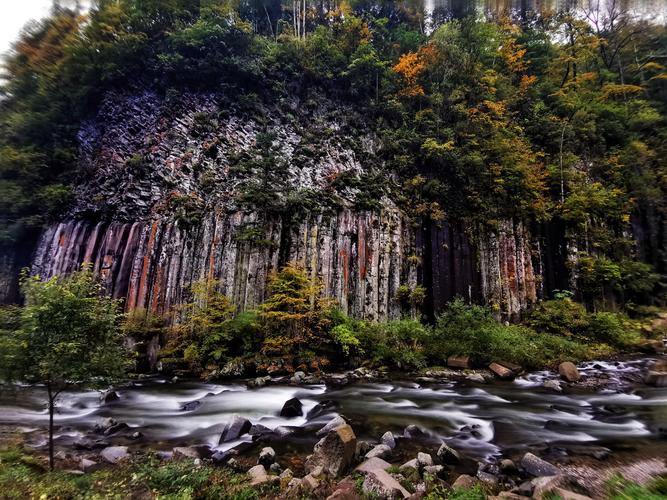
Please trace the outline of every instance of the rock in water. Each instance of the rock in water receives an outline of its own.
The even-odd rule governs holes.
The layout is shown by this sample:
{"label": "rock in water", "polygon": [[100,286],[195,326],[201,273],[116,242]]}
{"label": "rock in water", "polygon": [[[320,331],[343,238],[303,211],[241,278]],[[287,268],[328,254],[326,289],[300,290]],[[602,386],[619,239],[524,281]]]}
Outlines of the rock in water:
{"label": "rock in water", "polygon": [[297,398],[293,398],[287,401],[286,401],[280,413],[280,416],[290,418],[304,415],[302,409],[303,405]]}
{"label": "rock in water", "polygon": [[315,445],[313,453],[306,462],[306,469],[309,473],[317,467],[322,467],[324,471],[333,477],[337,477],[348,469],[353,460],[356,448],[356,437],[353,430],[349,425],[345,424],[338,427],[330,432]]}
{"label": "rock in water", "polygon": [[499,364],[494,362],[490,364],[488,368],[500,379],[510,379],[514,378],[514,373],[508,368]]}
{"label": "rock in water", "polygon": [[219,442],[220,443],[236,439],[245,434],[249,431],[252,425],[250,421],[245,418],[238,416],[234,416],[232,420],[226,425],[222,432]]}
{"label": "rock in water", "polygon": [[521,465],[525,471],[534,476],[538,477],[559,475],[562,472],[557,467],[550,463],[544,460],[529,452],[522,457]]}
{"label": "rock in water", "polygon": [[366,477],[362,485],[363,491],[372,495],[376,495],[381,498],[386,499],[393,499],[408,498],[410,494],[399,482],[384,470],[373,470],[366,474]]}
{"label": "rock in water", "polygon": [[561,377],[565,380],[569,382],[575,382],[579,380],[581,376],[576,366],[571,362],[564,362],[559,365],[558,370]]}

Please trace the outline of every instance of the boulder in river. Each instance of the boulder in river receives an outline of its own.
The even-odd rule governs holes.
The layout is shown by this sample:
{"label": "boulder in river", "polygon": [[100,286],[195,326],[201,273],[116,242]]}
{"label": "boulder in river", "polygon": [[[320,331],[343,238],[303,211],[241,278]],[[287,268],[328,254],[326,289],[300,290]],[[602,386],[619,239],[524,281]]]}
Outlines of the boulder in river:
{"label": "boulder in river", "polygon": [[362,486],[364,492],[371,495],[375,495],[384,499],[395,499],[408,498],[410,494],[399,482],[384,470],[375,470],[367,473]]}
{"label": "boulder in river", "polygon": [[471,362],[469,356],[449,356],[447,360],[447,366],[451,368],[466,369],[471,368]]}
{"label": "boulder in river", "polygon": [[180,408],[180,411],[189,412],[189,411],[193,411],[199,407],[200,405],[201,407],[202,402],[198,400],[194,400],[194,401],[187,402],[183,404]]}
{"label": "boulder in river", "polygon": [[112,390],[108,390],[104,392],[100,395],[100,400],[105,403],[110,403],[119,400],[120,398],[119,394],[116,391]]}
{"label": "boulder in river", "polygon": [[404,437],[409,438],[420,438],[425,436],[425,432],[420,428],[417,425],[411,424],[407,426],[406,426],[403,433]]}
{"label": "boulder in river", "polygon": [[498,378],[507,380],[514,378],[514,374],[512,370],[500,364],[494,362],[490,364],[488,368],[495,374]]}
{"label": "boulder in river", "polygon": [[529,452],[522,457],[521,465],[526,472],[537,477],[559,475],[561,472],[559,468]]}
{"label": "boulder in river", "polygon": [[111,446],[103,449],[100,453],[101,457],[107,462],[112,464],[116,464],[125,459],[129,457],[128,448],[127,446]]}
{"label": "boulder in river", "polygon": [[579,380],[581,376],[576,366],[571,362],[567,361],[560,364],[558,368],[559,375],[565,380],[569,382],[575,382]]}
{"label": "boulder in river", "polygon": [[286,401],[282,409],[281,408],[280,416],[283,417],[291,418],[304,415],[302,409],[303,405],[300,400],[296,398],[293,398],[287,401]]}
{"label": "boulder in river", "polygon": [[219,442],[220,443],[237,439],[241,436],[245,434],[250,430],[252,425],[250,421],[247,419],[237,415],[233,417],[229,424],[228,422],[222,432]]}
{"label": "boulder in river", "polygon": [[324,471],[333,477],[336,477],[343,473],[351,464],[354,458],[357,440],[353,430],[349,425],[345,424],[338,427],[330,432],[315,445],[313,453],[306,462],[306,470],[310,472],[317,467],[322,467]]}
{"label": "boulder in river", "polygon": [[460,463],[460,456],[458,452],[443,442],[437,452],[437,456],[441,463],[446,464],[452,465]]}

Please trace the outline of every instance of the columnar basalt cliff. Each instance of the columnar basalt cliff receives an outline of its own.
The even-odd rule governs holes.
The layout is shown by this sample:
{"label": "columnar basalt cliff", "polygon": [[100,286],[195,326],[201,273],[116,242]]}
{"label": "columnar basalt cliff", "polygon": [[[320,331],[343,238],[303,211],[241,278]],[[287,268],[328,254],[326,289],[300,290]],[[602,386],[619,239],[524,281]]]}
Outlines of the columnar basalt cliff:
{"label": "columnar basalt cliff", "polygon": [[[464,223],[428,222],[409,218],[385,193],[372,208],[358,204],[360,192],[373,174],[374,155],[378,145],[373,135],[356,129],[354,112],[341,113],[325,103],[304,113],[299,103],[288,103],[293,115],[281,110],[269,117],[254,116],[215,95],[183,94],[166,99],[149,92],[138,95],[108,95],[95,120],[85,124],[80,133],[82,167],[88,176],[78,187],[76,203],[67,219],[44,230],[34,253],[32,272],[48,277],[72,272],[88,261],[114,296],[123,299],[127,309],[144,308],[166,314],[184,299],[188,284],[207,277],[219,280],[221,289],[242,309],[254,308],[267,297],[267,276],[287,262],[299,262],[323,282],[323,293],[336,299],[342,310],[353,316],[375,320],[397,318],[406,312],[397,297],[399,287],[425,286],[428,295],[422,311],[431,316],[456,296],[490,304],[506,317],[516,317],[538,297],[538,281],[533,264],[535,245],[526,227],[519,221],[503,221],[495,228],[466,227]],[[270,133],[277,153],[271,160],[285,165],[281,172],[287,187],[270,192],[281,208],[244,204],[243,193],[255,174],[250,165],[259,134]],[[347,175],[362,180],[351,186],[335,181]]]}

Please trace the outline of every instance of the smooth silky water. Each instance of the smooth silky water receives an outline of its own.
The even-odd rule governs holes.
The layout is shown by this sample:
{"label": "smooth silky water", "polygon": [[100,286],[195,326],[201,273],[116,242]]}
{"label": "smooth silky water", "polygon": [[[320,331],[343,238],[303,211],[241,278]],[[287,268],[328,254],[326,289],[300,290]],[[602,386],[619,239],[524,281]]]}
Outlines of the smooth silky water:
{"label": "smooth silky water", "polygon": [[[510,382],[483,384],[456,382],[425,384],[408,381],[369,383],[357,382],[341,388],[328,388],[324,385],[306,386],[272,385],[250,390],[241,382],[218,384],[190,381],[171,382],[158,379],[146,379],[117,390],[120,400],[101,404],[98,391],[70,392],[62,395],[55,419],[57,444],[66,445],[91,432],[95,424],[109,416],[132,427],[125,435],[139,430],[144,436],[132,446],[165,449],[175,446],[205,444],[217,449],[228,449],[250,440],[250,436],[220,445],[217,441],[224,426],[234,415],[241,415],[258,424],[290,434],[278,440],[295,451],[307,452],[317,439],[314,432],[339,413],[348,418],[359,438],[377,440],[387,429],[399,435],[407,425],[416,424],[428,434],[423,438],[435,442],[444,440],[473,460],[487,460],[497,456],[546,446],[607,447],[611,449],[640,449],[645,446],[663,445],[667,431],[667,389],[649,387],[637,382],[649,359],[615,363],[587,363],[580,366],[582,374],[608,377],[604,390],[566,388],[561,394],[543,387],[543,381],[556,377],[552,372],[535,372]],[[0,424],[15,426],[27,433],[28,443],[34,446],[44,446],[47,415],[43,402],[43,389],[20,387],[0,394]],[[304,417],[284,418],[278,415],[286,400],[298,397],[303,403]],[[108,438],[112,443],[133,444],[130,440],[120,435]],[[182,410],[183,404],[195,401],[202,403],[190,411]]]}

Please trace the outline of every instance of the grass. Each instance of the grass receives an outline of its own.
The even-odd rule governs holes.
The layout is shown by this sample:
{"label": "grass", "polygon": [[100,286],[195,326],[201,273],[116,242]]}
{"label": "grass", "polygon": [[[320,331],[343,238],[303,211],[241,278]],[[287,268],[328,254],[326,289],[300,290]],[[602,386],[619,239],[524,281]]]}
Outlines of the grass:
{"label": "grass", "polygon": [[639,485],[618,475],[607,482],[607,489],[610,500],[663,500],[667,498],[667,476],[663,476],[656,479],[646,485]]}
{"label": "grass", "polygon": [[58,470],[49,472],[43,459],[18,447],[11,447],[0,452],[0,497],[6,500],[60,498],[118,499],[142,497],[179,500],[200,499],[221,499],[248,500],[270,496],[270,491],[254,490],[249,487],[246,475],[233,472],[228,469],[206,465],[197,466],[189,459],[161,462],[153,454],[138,455],[131,461],[83,475]]}

